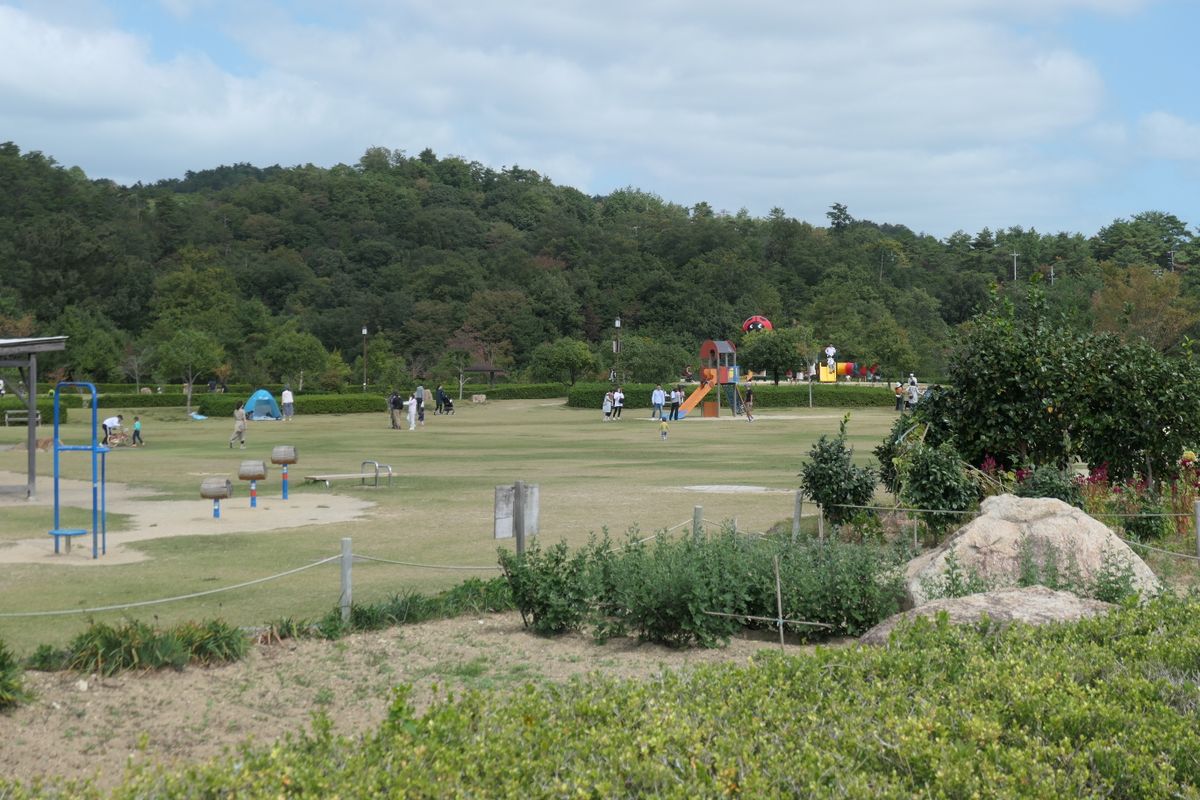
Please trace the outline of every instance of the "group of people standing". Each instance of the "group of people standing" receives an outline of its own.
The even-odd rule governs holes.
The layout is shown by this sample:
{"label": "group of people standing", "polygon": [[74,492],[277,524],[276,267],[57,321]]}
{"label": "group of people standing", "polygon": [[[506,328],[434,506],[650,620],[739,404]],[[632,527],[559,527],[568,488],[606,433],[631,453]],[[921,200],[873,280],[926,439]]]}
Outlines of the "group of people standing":
{"label": "group of people standing", "polygon": [[620,386],[617,386],[614,390],[607,392],[602,403],[603,421],[615,421],[620,419],[624,404],[625,396]]}
{"label": "group of people standing", "polygon": [[[651,419],[667,420],[674,421],[679,419],[679,411],[684,398],[684,392],[681,386],[674,386],[669,393],[663,390],[660,383],[652,392],[651,396],[652,412]],[[668,414],[665,418],[663,413]]]}
{"label": "group of people standing", "polygon": [[[389,415],[392,429],[403,429],[402,420],[407,420],[408,430],[415,430],[418,425],[425,426],[425,408],[429,392],[420,384],[406,399],[398,391],[393,391],[388,400]],[[439,385],[432,393],[435,401],[435,414],[454,414],[453,401],[445,392],[443,387]]]}
{"label": "group of people standing", "polygon": [[[658,419],[662,421],[671,421],[678,420],[680,407],[684,399],[684,392],[681,385],[674,387],[668,394],[659,383],[651,394],[651,400],[652,410],[651,419]],[[625,402],[625,396],[621,387],[617,385],[615,389],[606,393],[602,403],[603,421],[615,421],[620,419]]]}
{"label": "group of people standing", "polygon": [[897,381],[893,389],[895,396],[895,410],[899,412],[906,410],[910,410],[917,405],[921,397],[921,393],[918,380],[916,378],[914,373],[910,373],[908,380],[906,385]]}

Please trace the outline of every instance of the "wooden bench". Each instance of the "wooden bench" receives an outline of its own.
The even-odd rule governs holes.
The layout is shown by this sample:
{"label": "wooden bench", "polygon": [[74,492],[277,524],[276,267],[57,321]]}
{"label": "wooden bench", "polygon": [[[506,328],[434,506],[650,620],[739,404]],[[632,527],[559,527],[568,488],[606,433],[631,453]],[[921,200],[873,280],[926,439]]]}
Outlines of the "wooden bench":
{"label": "wooden bench", "polygon": [[[304,480],[310,483],[323,482],[328,489],[334,480],[355,479],[360,479],[360,485],[365,486],[368,478],[373,479],[372,486],[378,487],[381,474],[385,474],[387,479],[387,486],[391,486],[393,471],[391,466],[374,461],[362,461],[359,473],[333,473],[310,475],[304,476]],[[374,470],[367,470],[367,466],[372,466]]]}
{"label": "wooden bench", "polygon": [[60,551],[60,540],[65,540],[65,547],[63,553],[70,554],[73,537],[85,535],[90,532],[84,529],[56,529],[48,532],[48,535],[54,537],[54,551],[57,555]]}
{"label": "wooden bench", "polygon": [[[6,427],[9,426],[15,422],[23,425],[27,425],[29,420],[29,411],[22,409],[12,409],[4,411],[4,423]],[[36,424],[41,425],[41,420],[40,411],[35,411]]]}

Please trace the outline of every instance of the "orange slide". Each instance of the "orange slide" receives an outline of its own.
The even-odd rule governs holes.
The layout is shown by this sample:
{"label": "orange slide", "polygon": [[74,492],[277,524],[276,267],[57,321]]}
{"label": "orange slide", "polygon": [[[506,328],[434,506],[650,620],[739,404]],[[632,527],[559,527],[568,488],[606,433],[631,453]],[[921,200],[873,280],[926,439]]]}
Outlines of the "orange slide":
{"label": "orange slide", "polygon": [[680,407],[678,416],[681,419],[685,418],[686,414],[696,407],[712,388],[713,383],[704,383],[687,397]]}

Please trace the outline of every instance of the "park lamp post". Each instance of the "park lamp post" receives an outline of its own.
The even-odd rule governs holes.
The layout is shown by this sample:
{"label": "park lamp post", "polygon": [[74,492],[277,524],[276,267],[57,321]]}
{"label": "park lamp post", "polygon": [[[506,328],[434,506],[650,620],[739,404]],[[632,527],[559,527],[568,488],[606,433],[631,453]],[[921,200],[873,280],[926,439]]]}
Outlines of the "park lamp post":
{"label": "park lamp post", "polygon": [[619,315],[614,321],[615,337],[613,341],[614,365],[610,379],[612,383],[617,383],[619,378],[620,339],[621,323]]}
{"label": "park lamp post", "polygon": [[364,324],[361,331],[363,338],[363,376],[362,389],[364,393],[366,392],[368,383],[367,378],[367,346],[368,328],[366,324]]}

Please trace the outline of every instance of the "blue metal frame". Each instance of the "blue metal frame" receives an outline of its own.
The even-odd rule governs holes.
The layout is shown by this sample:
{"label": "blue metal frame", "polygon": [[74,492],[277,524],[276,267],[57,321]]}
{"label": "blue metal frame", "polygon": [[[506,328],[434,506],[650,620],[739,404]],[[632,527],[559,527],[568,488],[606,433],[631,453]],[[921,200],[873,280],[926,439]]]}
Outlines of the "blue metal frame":
{"label": "blue metal frame", "polygon": [[[62,529],[60,523],[60,451],[82,451],[91,453],[92,505],[92,556],[95,560],[99,554],[106,554],[106,458],[109,448],[98,443],[97,437],[98,403],[98,394],[94,385],[88,382],[60,382],[55,386],[53,412],[54,416],[53,451],[54,504],[54,529],[49,532],[55,539],[55,553],[59,553],[59,541],[62,535],[80,535],[87,532],[83,529]],[[60,439],[60,397],[63,387],[86,387],[91,395],[91,445],[62,445]]]}

